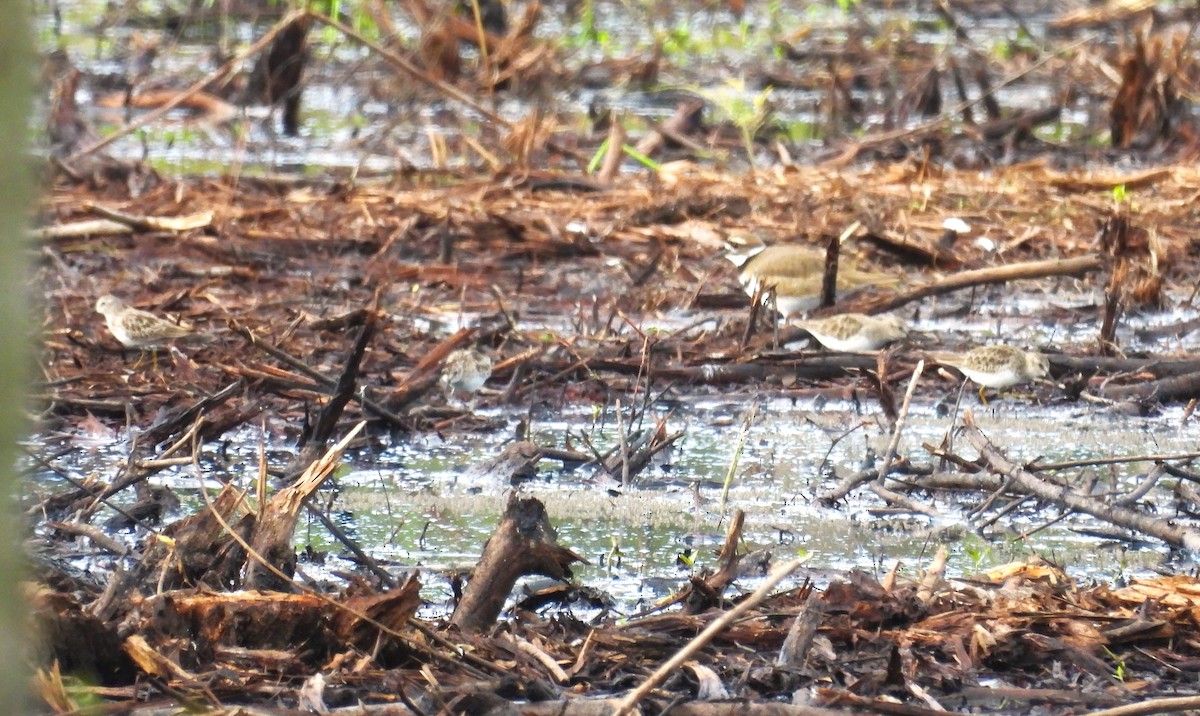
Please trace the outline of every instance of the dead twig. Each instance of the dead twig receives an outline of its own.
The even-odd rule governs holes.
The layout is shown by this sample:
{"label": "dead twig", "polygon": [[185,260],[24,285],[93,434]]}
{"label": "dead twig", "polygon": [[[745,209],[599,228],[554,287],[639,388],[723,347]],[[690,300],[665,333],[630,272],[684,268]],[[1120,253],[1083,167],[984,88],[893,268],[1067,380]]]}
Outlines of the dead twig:
{"label": "dead twig", "polygon": [[715,637],[720,632],[762,601],[772,589],[809,559],[809,556],[792,560],[776,568],[760,586],[742,602],[715,620],[684,647],[663,664],[642,683],[622,700],[615,711],[613,716],[626,716],[659,684],[669,675],[674,672]]}

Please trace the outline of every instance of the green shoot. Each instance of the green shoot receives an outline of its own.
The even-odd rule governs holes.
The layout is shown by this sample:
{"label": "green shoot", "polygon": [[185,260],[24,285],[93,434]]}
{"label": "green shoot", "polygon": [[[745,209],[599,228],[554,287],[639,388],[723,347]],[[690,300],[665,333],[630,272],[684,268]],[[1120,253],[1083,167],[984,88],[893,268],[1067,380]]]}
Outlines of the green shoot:
{"label": "green shoot", "polygon": [[1119,205],[1125,203],[1129,198],[1129,196],[1126,185],[1123,183],[1114,186],[1111,191],[1114,202]]}
{"label": "green shoot", "polygon": [[768,86],[757,93],[748,97],[744,79],[726,79],[726,86],[699,90],[699,94],[712,104],[715,108],[740,130],[748,158],[753,164],[754,154],[754,139],[773,113],[773,107],[770,101],[773,88]]}

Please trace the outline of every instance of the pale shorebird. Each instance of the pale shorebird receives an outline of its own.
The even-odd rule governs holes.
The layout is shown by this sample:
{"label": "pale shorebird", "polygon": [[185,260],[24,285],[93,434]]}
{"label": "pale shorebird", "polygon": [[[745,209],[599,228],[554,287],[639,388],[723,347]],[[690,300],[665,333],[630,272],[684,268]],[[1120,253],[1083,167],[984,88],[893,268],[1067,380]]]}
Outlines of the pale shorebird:
{"label": "pale shorebird", "polygon": [[104,316],[108,328],[116,340],[127,348],[148,349],[160,346],[174,339],[181,338],[192,334],[192,330],[185,326],[162,319],[146,311],[129,306],[115,296],[109,294],[99,298],[94,309]]}
{"label": "pale shorebird", "polygon": [[[752,297],[761,290],[773,292],[776,309],[785,319],[811,311],[820,304],[825,264],[825,252],[808,246],[790,245],[768,246],[756,237],[735,236],[728,239],[726,258],[739,268],[739,280],[747,294]],[[836,286],[839,291],[848,291],[868,287],[889,287],[899,283],[899,278],[888,274],[860,270],[844,258],[839,263]]]}
{"label": "pale shorebird", "polygon": [[1004,344],[975,347],[964,354],[942,354],[932,356],[939,362],[957,369],[971,380],[980,385],[979,393],[982,402],[987,403],[984,394],[984,388],[994,388],[999,390],[1021,384],[1041,380],[1049,373],[1049,362],[1045,355]]}
{"label": "pale shorebird", "polygon": [[451,397],[462,392],[473,396],[486,382],[491,375],[493,364],[491,357],[476,348],[466,348],[453,351],[448,355],[443,366],[440,381]]}
{"label": "pale shorebird", "polygon": [[797,325],[813,336],[817,341],[830,350],[848,352],[868,352],[877,350],[887,344],[908,336],[909,328],[903,319],[891,314],[880,316],[871,316],[859,313],[845,313],[824,318],[800,320]]}

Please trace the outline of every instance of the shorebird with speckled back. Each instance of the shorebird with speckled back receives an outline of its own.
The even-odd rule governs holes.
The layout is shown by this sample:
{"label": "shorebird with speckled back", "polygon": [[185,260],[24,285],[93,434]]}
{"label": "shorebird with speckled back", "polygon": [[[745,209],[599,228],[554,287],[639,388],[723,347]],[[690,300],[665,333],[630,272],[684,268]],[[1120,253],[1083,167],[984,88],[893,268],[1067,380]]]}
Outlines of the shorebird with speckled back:
{"label": "shorebird with speckled back", "polygon": [[1049,373],[1049,360],[1039,352],[1028,351],[1006,344],[978,346],[963,354],[942,354],[933,356],[939,362],[957,369],[971,380],[980,385],[979,393],[981,401],[986,405],[985,388],[994,388],[999,390],[1021,384],[1041,380]]}
{"label": "shorebird with speckled back", "polygon": [[[776,309],[785,319],[808,312],[820,304],[825,264],[825,252],[808,246],[792,245],[767,245],[757,237],[731,236],[727,242],[726,258],[739,268],[739,280],[747,294],[752,297],[761,290],[773,290]],[[848,291],[868,287],[887,287],[896,285],[899,281],[897,277],[886,274],[860,270],[844,258],[839,263],[836,286],[839,291]]]}
{"label": "shorebird with speckled back", "polygon": [[168,321],[146,311],[129,306],[115,296],[109,294],[99,297],[95,305],[95,310],[102,315],[111,334],[125,348],[131,348],[143,351],[151,351],[154,357],[154,366],[157,370],[157,348],[174,340],[194,335],[190,328]]}
{"label": "shorebird with speckled back", "polygon": [[797,321],[797,325],[830,350],[846,352],[868,352],[875,351],[890,343],[905,338],[909,332],[909,328],[904,320],[894,315],[871,316],[859,313],[846,313],[823,318]]}
{"label": "shorebird with speckled back", "polygon": [[465,393],[472,396],[483,386],[491,375],[493,364],[491,357],[476,348],[467,348],[454,351],[447,356],[440,379],[443,386],[449,395],[453,397],[459,393]]}
{"label": "shorebird with speckled back", "polygon": [[99,298],[94,309],[104,316],[109,331],[123,347],[143,350],[158,347],[174,339],[192,335],[192,329],[158,317],[146,311],[129,306],[115,296],[109,294]]}

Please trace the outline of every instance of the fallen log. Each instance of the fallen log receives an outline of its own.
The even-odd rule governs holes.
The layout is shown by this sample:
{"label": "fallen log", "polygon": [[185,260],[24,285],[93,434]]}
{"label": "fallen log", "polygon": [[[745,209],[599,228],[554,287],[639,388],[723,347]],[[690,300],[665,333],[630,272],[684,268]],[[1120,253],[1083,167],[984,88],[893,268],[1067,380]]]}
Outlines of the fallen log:
{"label": "fallen log", "polygon": [[1120,401],[1127,400],[1165,402],[1176,400],[1188,400],[1200,397],[1200,371],[1160,378],[1158,380],[1108,387],[1100,391],[1100,396],[1107,400]]}

